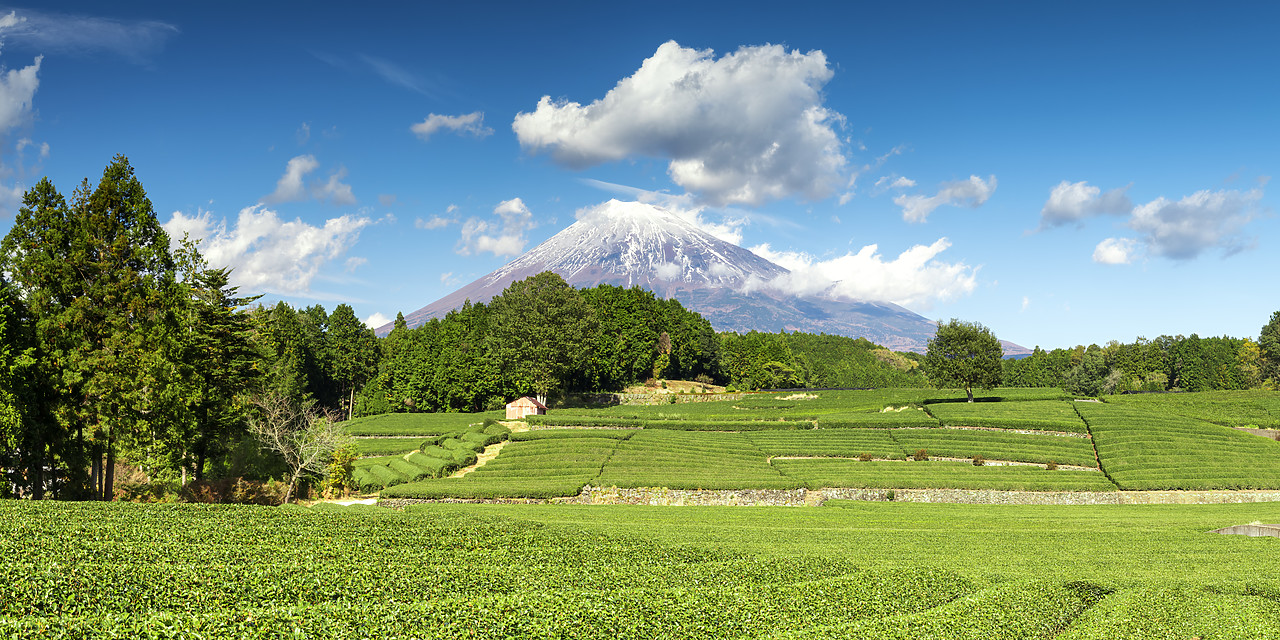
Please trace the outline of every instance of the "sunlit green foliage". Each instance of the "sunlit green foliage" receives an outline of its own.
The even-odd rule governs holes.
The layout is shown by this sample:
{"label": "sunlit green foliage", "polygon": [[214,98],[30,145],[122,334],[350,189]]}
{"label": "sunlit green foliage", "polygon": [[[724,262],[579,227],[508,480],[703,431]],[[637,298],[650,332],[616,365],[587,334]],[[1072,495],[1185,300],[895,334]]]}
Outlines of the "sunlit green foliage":
{"label": "sunlit green foliage", "polygon": [[818,429],[814,430],[792,431],[752,432],[747,438],[769,456],[829,457],[857,458],[864,453],[882,459],[905,459],[905,452],[886,429]]}
{"label": "sunlit green foliage", "polygon": [[964,426],[1085,433],[1085,426],[1074,410],[1072,403],[1057,401],[1029,401],[1025,402],[986,402],[968,403],[946,402],[932,403],[927,406],[928,411],[941,420],[942,424],[949,426]]}
{"label": "sunlit green foliage", "polygon": [[1100,403],[1080,403],[1075,407],[1089,425],[1104,471],[1124,490],[1178,489],[1249,489],[1280,488],[1280,442],[1194,419],[1143,410],[1137,407],[1111,405]]}
{"label": "sunlit green foliage", "polygon": [[462,477],[431,480],[398,486],[383,492],[382,497],[417,498],[542,498],[575,495],[600,472],[602,467],[619,443],[617,438],[582,437],[578,438],[549,438],[509,442],[498,457]]}
{"label": "sunlit green foliage", "polygon": [[1107,404],[1123,405],[1150,411],[1179,415],[1226,426],[1280,429],[1280,392],[1255,390],[1251,391],[1213,391],[1197,393],[1119,395],[1107,398]]}
{"label": "sunlit green foliage", "polygon": [[783,477],[768,463],[767,456],[742,433],[701,433],[646,429],[638,432],[629,439],[620,443],[600,475],[592,484],[599,486],[635,487],[663,487],[674,489],[779,489],[802,487],[804,483]]}
{"label": "sunlit green foliage", "polygon": [[919,449],[926,449],[931,456],[958,458],[972,458],[979,455],[987,460],[1001,460],[1044,464],[1050,462],[1061,464],[1097,468],[1097,462],[1091,440],[1087,438],[1015,433],[986,430],[958,429],[895,429],[890,433],[903,450],[913,452]]}

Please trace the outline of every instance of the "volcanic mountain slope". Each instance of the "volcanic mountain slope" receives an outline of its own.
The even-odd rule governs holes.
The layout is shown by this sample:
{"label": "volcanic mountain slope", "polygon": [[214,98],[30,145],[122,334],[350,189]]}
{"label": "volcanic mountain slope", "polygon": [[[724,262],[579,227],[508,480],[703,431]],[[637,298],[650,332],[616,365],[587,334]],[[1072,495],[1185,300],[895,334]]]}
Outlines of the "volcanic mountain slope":
{"label": "volcanic mountain slope", "polygon": [[[627,287],[640,286],[668,299],[672,297],[707,318],[718,331],[800,331],[862,337],[895,350],[923,352],[935,329],[934,322],[892,303],[828,299],[821,296],[795,296],[771,288],[768,284],[789,271],[741,247],[716,238],[685,219],[654,205],[610,200],[538,246],[495,271],[404,317],[411,328],[462,306],[465,301],[486,302],[503,291],[510,283],[550,270],[577,288],[592,287],[601,283]],[[391,331],[391,324],[378,328],[379,336]]]}

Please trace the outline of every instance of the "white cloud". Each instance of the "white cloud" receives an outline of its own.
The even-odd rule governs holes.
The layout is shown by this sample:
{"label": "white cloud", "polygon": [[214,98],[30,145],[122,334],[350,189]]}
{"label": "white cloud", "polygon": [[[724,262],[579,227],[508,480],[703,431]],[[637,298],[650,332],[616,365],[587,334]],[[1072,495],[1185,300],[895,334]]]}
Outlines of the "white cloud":
{"label": "white cloud", "polygon": [[839,299],[887,301],[914,309],[928,309],[936,302],[946,302],[971,293],[976,287],[976,269],[962,262],[950,263],[936,260],[937,256],[952,245],[946,237],[928,246],[917,245],[908,249],[892,260],[886,261],[878,252],[878,245],[866,245],[858,252],[823,261],[803,252],[773,251],[767,243],[749,249],[756,254],[788,269],[790,273],[770,281],[766,286],[797,295],[824,295]]}
{"label": "white cloud", "polygon": [[346,271],[351,272],[355,271],[358,268],[368,263],[368,259],[363,257],[351,257],[346,260],[345,265]]}
{"label": "white cloud", "polygon": [[298,155],[288,161],[284,175],[278,181],[275,191],[263,198],[264,203],[277,203],[304,200],[309,195],[320,201],[328,200],[337,205],[352,205],[357,202],[350,185],[341,181],[348,174],[344,166],[334,171],[325,182],[315,182],[308,191],[305,185],[305,177],[318,168],[320,164],[312,154]]}
{"label": "white cloud", "polygon": [[438,131],[445,129],[462,134],[467,134],[478,138],[482,138],[492,134],[493,130],[483,124],[484,113],[478,111],[472,113],[455,116],[442,115],[431,113],[423,122],[412,125],[410,130],[421,139],[425,141]]}
{"label": "white cloud", "polygon": [[309,154],[294,157],[288,161],[285,173],[278,181],[274,192],[263,198],[263,202],[274,203],[302,200],[306,197],[306,191],[304,185],[304,179],[307,174],[318,168],[319,164],[315,157]]}
{"label": "white cloud", "polygon": [[1131,212],[1133,205],[1126,193],[1128,187],[1114,189],[1103,193],[1099,187],[1088,185],[1085,181],[1070,183],[1064,180],[1053,189],[1041,212],[1041,230],[1074,222],[1078,223],[1086,218],[1101,215],[1121,215]]}
{"label": "white cloud", "polygon": [[25,193],[24,187],[20,184],[15,184],[11,186],[0,185],[0,215],[6,216],[15,216],[18,210],[22,205],[22,200]]}
{"label": "white cloud", "polygon": [[432,215],[429,219],[425,220],[421,218],[415,219],[415,227],[419,229],[431,230],[443,228],[459,222],[457,218],[445,218],[440,216]]}
{"label": "white cloud", "polygon": [[878,190],[882,192],[889,189],[903,189],[915,187],[917,183],[916,181],[902,176],[883,176],[874,182],[874,187]]}
{"label": "white cloud", "polygon": [[354,205],[356,201],[350,185],[340,181],[348,175],[345,167],[341,167],[331,174],[327,182],[315,185],[312,190],[313,196],[319,201],[329,200],[336,205]]}
{"label": "white cloud", "polygon": [[392,322],[392,319],[379,312],[376,312],[363,320],[364,324],[371,329],[377,329]]}
{"label": "white cloud", "polygon": [[1021,312],[1025,312],[1029,308],[1031,301],[1028,296],[1023,296],[1020,309]]}
{"label": "white cloud", "polygon": [[822,88],[833,74],[822,51],[790,52],[777,45],[743,47],[716,60],[711,50],[695,50],[667,41],[632,75],[622,80],[602,98],[587,105],[542,97],[533,113],[518,113],[512,126],[522,146],[533,152],[548,151],[559,164],[577,169],[636,156],[669,158],[668,173],[675,184],[713,204],[757,204],[794,195],[816,200],[830,196],[844,181],[845,153],[834,128],[845,123],[841,114],[823,107]]}
{"label": "white cloud", "polygon": [[1260,188],[1248,191],[1224,190],[1214,192],[1203,190],[1173,202],[1163,197],[1134,208],[1128,226],[1139,233],[1142,241],[1152,254],[1177,260],[1192,259],[1207,249],[1218,248],[1228,255],[1246,249],[1250,241],[1239,235],[1245,225],[1257,216],[1257,203],[1263,195]]}
{"label": "white cloud", "polygon": [[215,221],[208,211],[190,217],[178,211],[163,225],[175,244],[187,233],[200,242],[199,249],[213,267],[232,267],[231,282],[248,293],[267,292],[290,295],[309,294],[311,282],[326,264],[341,257],[358,239],[361,229],[373,223],[369,218],[345,215],[327,220],[322,226],[314,226],[297,219],[290,221],[281,220],[275,212],[258,204],[241,210],[233,228],[229,228],[225,219]]}
{"label": "white cloud", "polygon": [[1132,263],[1137,247],[1137,241],[1127,238],[1107,238],[1096,246],[1092,256],[1093,261],[1097,263],[1115,265]]}
{"label": "white cloud", "polygon": [[391,207],[397,203],[397,199],[396,195],[392,194],[379,194],[378,199],[379,203],[384,207]]}
{"label": "white cloud", "polygon": [[964,204],[972,208],[976,208],[986,202],[996,189],[997,183],[996,177],[992,175],[985,181],[973,174],[968,180],[945,183],[941,185],[937,194],[933,196],[913,195],[899,195],[892,201],[903,209],[903,218],[908,222],[924,222],[935,209],[943,205],[959,205]]}
{"label": "white cloud", "polygon": [[656,276],[661,280],[672,281],[679,279],[683,272],[682,266],[676,263],[662,262],[654,265],[654,271]]}
{"label": "white cloud", "polygon": [[304,122],[295,133],[295,138],[299,146],[306,144],[309,141],[311,134],[309,123]]}
{"label": "white cloud", "polygon": [[24,123],[31,113],[33,99],[39,85],[38,75],[43,57],[38,55],[34,60],[33,64],[19,69],[11,69],[0,74],[0,132],[4,132]]}
{"label": "white cloud", "polygon": [[159,21],[145,20],[126,20],[75,14],[51,13],[23,9],[18,17],[11,12],[0,25],[4,30],[4,38],[38,51],[81,56],[96,56],[104,52],[118,55],[135,63],[145,64],[165,46],[167,40],[180,32],[176,26]]}
{"label": "white cloud", "polygon": [[456,251],[459,255],[469,255],[487,252],[499,256],[515,256],[522,252],[527,243],[526,232],[536,226],[533,221],[531,212],[519,197],[500,203],[494,210],[494,215],[498,216],[498,221],[483,220],[476,217],[469,218],[462,226],[461,235]]}
{"label": "white cloud", "polygon": [[14,147],[19,156],[24,155],[26,147],[38,147],[38,160],[44,160],[48,158],[50,154],[50,146],[46,141],[37,145],[29,138],[21,138]]}

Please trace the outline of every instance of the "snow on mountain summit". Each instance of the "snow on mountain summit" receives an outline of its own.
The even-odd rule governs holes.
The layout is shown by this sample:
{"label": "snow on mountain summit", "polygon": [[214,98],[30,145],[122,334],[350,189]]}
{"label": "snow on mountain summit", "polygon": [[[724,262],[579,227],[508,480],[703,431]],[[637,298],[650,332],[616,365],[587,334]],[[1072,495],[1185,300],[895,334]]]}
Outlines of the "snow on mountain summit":
{"label": "snow on mountain summit", "polygon": [[661,293],[677,288],[702,287],[727,287],[739,289],[754,281],[768,281],[788,271],[742,248],[719,239],[678,215],[651,203],[610,201],[583,211],[575,223],[492,274],[488,278],[509,281],[547,270],[554,271],[576,286],[590,286],[601,283],[629,286],[637,285]]}

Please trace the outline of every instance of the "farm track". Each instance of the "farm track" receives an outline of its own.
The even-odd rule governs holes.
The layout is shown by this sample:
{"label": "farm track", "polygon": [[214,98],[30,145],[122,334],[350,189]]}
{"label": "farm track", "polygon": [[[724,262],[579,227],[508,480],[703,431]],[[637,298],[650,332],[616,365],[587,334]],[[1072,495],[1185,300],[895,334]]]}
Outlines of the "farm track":
{"label": "farm track", "polygon": [[484,465],[491,460],[497,457],[508,441],[503,441],[486,447],[482,453],[478,454],[476,463],[472,465],[458,470],[451,475],[450,478],[459,478],[464,476]]}
{"label": "farm track", "polygon": [[967,426],[959,425],[953,426],[944,425],[940,427],[892,427],[895,429],[931,429],[938,428],[945,429],[982,431],[1012,433],[1016,433],[1028,435],[1039,435],[1091,439],[1091,434],[1082,433],[1044,430],[1018,429],[993,427]]}

